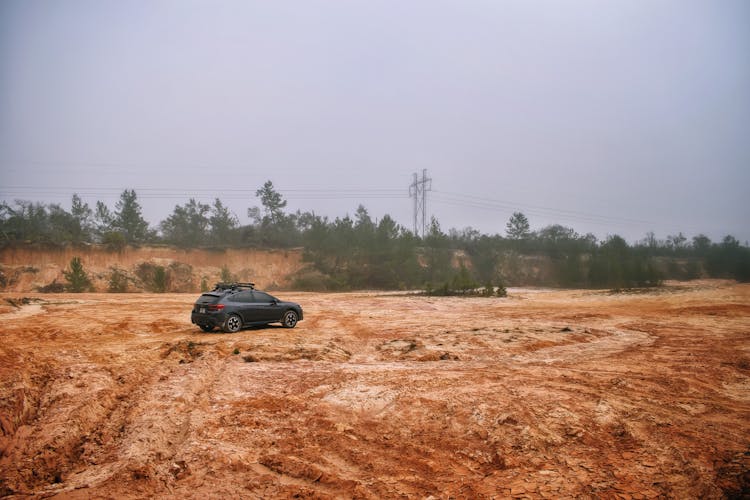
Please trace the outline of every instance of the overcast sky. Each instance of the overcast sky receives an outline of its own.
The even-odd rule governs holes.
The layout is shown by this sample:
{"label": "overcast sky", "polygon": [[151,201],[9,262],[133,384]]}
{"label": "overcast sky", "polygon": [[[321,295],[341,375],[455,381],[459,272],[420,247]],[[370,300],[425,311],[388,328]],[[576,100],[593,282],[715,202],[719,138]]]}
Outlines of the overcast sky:
{"label": "overcast sky", "polygon": [[335,217],[353,213],[360,202],[377,218],[386,213],[411,228],[413,204],[407,193],[414,173],[426,169],[432,181],[427,210],[445,229],[471,226],[487,233],[502,233],[513,210],[526,213],[534,230],[556,222],[602,237],[617,232],[633,242],[653,230],[660,239],[682,230],[688,237],[703,232],[715,240],[731,233],[743,241],[750,239],[750,7],[747,0],[353,1],[159,1],[1,0],[0,5],[0,198],[56,202],[67,208],[75,191],[93,206],[100,199],[113,206],[123,188],[136,188],[147,218],[154,226],[191,197],[207,203],[220,196],[245,223],[247,208],[259,204],[253,192],[270,178],[289,201],[289,207]]}

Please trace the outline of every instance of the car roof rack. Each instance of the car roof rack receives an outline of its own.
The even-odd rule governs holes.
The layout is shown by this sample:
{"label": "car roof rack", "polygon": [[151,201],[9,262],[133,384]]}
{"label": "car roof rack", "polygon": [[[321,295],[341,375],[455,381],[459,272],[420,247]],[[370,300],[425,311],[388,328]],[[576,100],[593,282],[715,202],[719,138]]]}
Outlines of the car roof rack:
{"label": "car roof rack", "polygon": [[255,283],[247,282],[219,282],[214,286],[214,291],[223,290],[249,289],[255,289]]}

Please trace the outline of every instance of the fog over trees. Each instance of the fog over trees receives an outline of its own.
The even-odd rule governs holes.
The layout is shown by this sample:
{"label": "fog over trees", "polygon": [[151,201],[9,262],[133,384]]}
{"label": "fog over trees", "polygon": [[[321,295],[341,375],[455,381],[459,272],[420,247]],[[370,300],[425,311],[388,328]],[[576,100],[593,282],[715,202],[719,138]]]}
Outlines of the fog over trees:
{"label": "fog over trees", "polygon": [[[507,222],[505,235],[481,233],[471,228],[443,230],[438,220],[433,217],[426,235],[422,239],[387,215],[374,221],[365,206],[359,205],[354,214],[332,219],[309,212],[285,212],[286,202],[270,180],[255,192],[261,206],[252,205],[247,209],[252,223],[243,226],[218,197],[211,206],[192,198],[179,205],[156,228],[148,227],[135,190],[124,190],[113,209],[99,201],[93,209],[73,193],[69,211],[58,204],[35,203],[19,200],[12,204],[0,202],[0,245],[36,244],[41,245],[70,245],[101,244],[115,252],[127,245],[166,244],[186,248],[217,248],[241,247],[286,249],[301,247],[308,266],[296,279],[295,286],[307,289],[342,290],[363,288],[449,290],[476,288],[482,285],[487,289],[532,281],[545,285],[612,288],[656,286],[664,279],[690,279],[702,277],[719,277],[750,281],[750,248],[730,235],[715,243],[702,233],[691,237],[678,233],[659,240],[653,232],[632,245],[614,233],[601,242],[592,234],[579,234],[573,228],[554,224],[533,231],[524,213],[514,212]],[[526,274],[540,258],[544,259],[546,273],[532,278]]]}

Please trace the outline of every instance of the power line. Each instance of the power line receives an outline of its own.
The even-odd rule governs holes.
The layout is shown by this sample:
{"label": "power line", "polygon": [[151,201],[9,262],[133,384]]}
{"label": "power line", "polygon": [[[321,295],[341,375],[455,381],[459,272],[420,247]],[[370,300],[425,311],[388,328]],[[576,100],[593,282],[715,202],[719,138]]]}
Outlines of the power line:
{"label": "power line", "polygon": [[562,219],[588,222],[597,224],[621,224],[632,225],[653,224],[649,221],[590,213],[557,208],[534,205],[512,201],[495,199],[463,194],[438,192],[435,198],[436,202],[456,206],[502,212],[506,213],[510,211],[521,210],[532,215],[561,218]]}
{"label": "power line", "polygon": [[[310,188],[308,189],[277,189],[288,199],[300,200],[311,199],[394,199],[407,197],[401,189],[383,188],[359,189],[344,189]],[[148,199],[158,198],[171,199],[183,199],[187,197],[213,197],[217,196],[223,199],[244,199],[255,198],[256,189],[224,188],[220,190],[201,188],[136,188],[139,198]],[[83,188],[63,187],[13,186],[0,189],[0,195],[13,196],[63,197],[68,199],[74,193],[80,196],[100,196],[109,197],[118,196],[122,190],[118,188]]]}
{"label": "power line", "polygon": [[[536,205],[514,201],[446,191],[436,191],[432,198],[435,203],[444,205],[497,212],[507,214],[517,210],[522,210],[527,214],[567,221],[582,222],[605,226],[633,226],[653,223],[654,222]],[[277,189],[287,200],[373,200],[402,199],[407,196],[402,189],[390,188],[289,188]],[[250,200],[255,198],[256,189],[246,188],[224,188],[220,189],[200,188],[189,189],[183,188],[168,188],[134,187],[140,199],[151,199],[184,200],[188,198],[206,199],[219,198],[223,200]],[[50,187],[25,185],[0,187],[0,197],[23,197],[63,199],[70,199],[73,193],[86,197],[100,197],[113,198],[118,196],[123,190],[119,188],[58,186]],[[415,235],[425,235],[427,223],[426,191],[432,191],[432,179],[427,177],[426,169],[423,169],[421,178],[414,172],[413,182],[409,187],[409,197],[413,198],[413,224]]]}
{"label": "power line", "polygon": [[[278,189],[274,188],[279,192],[300,193],[340,193],[351,192],[374,193],[389,193],[396,194],[400,193],[403,197],[403,190],[394,188],[292,188],[286,189],[282,188]],[[59,191],[74,192],[85,191],[108,192],[122,192],[123,188],[93,187],[76,187],[56,186],[52,187],[32,186],[7,186],[4,188],[0,188],[0,192],[13,191],[29,191],[33,192],[50,191]],[[174,192],[179,193],[187,191],[206,192],[216,192],[216,189],[206,188],[166,188],[130,187],[127,189],[133,189],[137,191],[152,191],[162,193]],[[252,193],[254,196],[257,189],[251,188],[221,188],[221,192],[233,192]]]}

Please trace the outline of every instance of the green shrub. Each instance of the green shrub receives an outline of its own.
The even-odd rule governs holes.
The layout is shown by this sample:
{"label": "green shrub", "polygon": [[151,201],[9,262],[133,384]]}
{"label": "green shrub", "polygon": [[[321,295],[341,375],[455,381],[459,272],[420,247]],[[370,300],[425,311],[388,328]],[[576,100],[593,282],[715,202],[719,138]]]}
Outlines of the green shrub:
{"label": "green shrub", "polygon": [[478,284],[473,280],[468,270],[462,262],[459,271],[453,278],[452,283],[452,291],[463,295],[472,294],[475,289],[478,288]]}
{"label": "green shrub", "polygon": [[221,282],[228,283],[235,281],[233,276],[228,267],[228,266],[224,265],[221,269],[220,280]]}
{"label": "green shrub", "polygon": [[702,272],[700,263],[696,260],[691,259],[686,266],[686,279],[691,280],[697,279],[701,277]]}
{"label": "green shrub", "polygon": [[121,232],[115,231],[111,231],[106,233],[102,237],[102,243],[108,250],[113,251],[122,251],[126,247],[127,243],[125,236]]}
{"label": "green shrub", "polygon": [[114,293],[123,293],[127,292],[128,284],[128,278],[125,272],[115,267],[112,266],[108,282],[108,291]]}
{"label": "green shrub", "polygon": [[166,291],[166,269],[162,266],[156,266],[155,269],[153,281],[153,291],[158,293],[162,293]]}
{"label": "green shrub", "polygon": [[294,275],[294,278],[291,285],[295,290],[314,291],[329,291],[338,289],[337,285],[331,277],[316,270],[307,269],[300,271]]}
{"label": "green shrub", "polygon": [[164,286],[166,291],[168,290],[172,292],[181,293],[194,292],[196,287],[193,277],[193,269],[191,265],[180,262],[172,262],[165,270],[165,281]]}
{"label": "green shrub", "polygon": [[136,269],[136,275],[142,282],[145,289],[151,292],[164,293],[167,289],[167,278],[166,269],[162,266],[149,262],[145,262],[138,265]]}
{"label": "green shrub", "polygon": [[63,273],[68,284],[65,288],[68,292],[79,293],[92,290],[92,284],[87,274],[84,269],[79,257],[73,257],[70,262],[70,270],[64,270]]}

